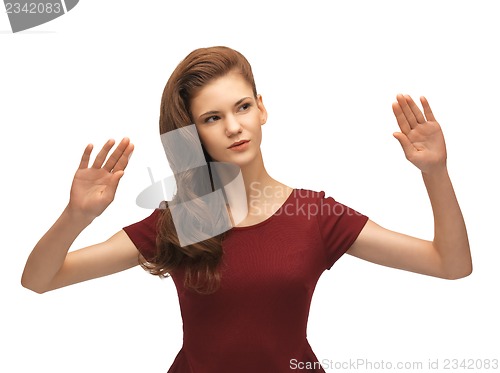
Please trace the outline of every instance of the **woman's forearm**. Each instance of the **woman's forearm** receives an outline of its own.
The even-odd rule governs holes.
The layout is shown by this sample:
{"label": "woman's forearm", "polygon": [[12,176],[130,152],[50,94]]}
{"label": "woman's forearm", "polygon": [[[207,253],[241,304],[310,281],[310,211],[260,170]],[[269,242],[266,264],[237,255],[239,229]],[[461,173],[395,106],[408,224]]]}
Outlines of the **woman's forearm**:
{"label": "woman's forearm", "polygon": [[423,178],[430,200],[434,217],[434,238],[433,242],[434,246],[440,255],[444,272],[448,278],[459,278],[464,277],[470,274],[472,270],[472,263],[468,238],[465,222],[458,202],[446,166],[438,170],[434,170],[429,173],[422,173]]}
{"label": "woman's forearm", "polygon": [[74,241],[78,236],[90,223],[87,219],[71,211],[67,206],[61,215],[52,226],[39,241],[34,248],[29,256],[22,275],[21,282],[23,286],[38,293],[43,293],[48,288],[50,283],[62,266],[69,249]]}

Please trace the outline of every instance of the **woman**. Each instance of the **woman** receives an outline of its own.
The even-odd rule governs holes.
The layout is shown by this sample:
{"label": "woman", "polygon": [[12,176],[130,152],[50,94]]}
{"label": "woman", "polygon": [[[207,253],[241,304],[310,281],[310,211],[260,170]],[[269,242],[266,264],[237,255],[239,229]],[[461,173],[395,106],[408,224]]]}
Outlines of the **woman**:
{"label": "woman", "polygon": [[[169,161],[176,171],[177,194],[164,208],[156,210],[144,220],[126,227],[105,242],[67,253],[73,241],[112,201],[133,149],[129,139],[123,139],[108,158],[114,142],[108,141],[88,168],[92,146],[87,146],[73,181],[69,203],[60,217],[36,245],[29,257],[22,278],[23,286],[40,293],[124,270],[139,264],[154,274],[162,276],[171,275],[177,288],[184,325],[184,343],[169,372],[281,372],[297,370],[324,372],[307,341],[306,330],[310,302],[318,277],[345,253],[382,265],[448,279],[457,279],[471,274],[472,266],[465,224],[447,172],[445,142],[440,128],[425,98],[421,98],[424,115],[409,96],[398,95],[393,110],[401,131],[394,135],[401,145],[407,159],[421,170],[434,213],[435,233],[433,242],[419,239],[385,229],[366,217],[320,192],[293,188],[273,179],[265,169],[260,148],[262,128],[268,118],[261,95],[257,93],[250,65],[240,53],[225,47],[196,49],[178,65],[166,85],[161,102],[160,129],[162,136],[194,125],[201,144],[206,164],[225,163],[237,166],[241,172],[246,211],[243,219],[235,219],[229,208],[227,212],[232,224],[231,229],[182,245],[181,238],[182,222],[191,221],[188,231],[196,237],[216,220],[201,197],[205,192],[198,190],[199,172],[176,167],[185,157],[165,147]],[[217,176],[209,166],[210,185],[215,190]],[[197,136],[185,140],[196,146]],[[180,210],[180,221],[175,207],[186,205]]]}

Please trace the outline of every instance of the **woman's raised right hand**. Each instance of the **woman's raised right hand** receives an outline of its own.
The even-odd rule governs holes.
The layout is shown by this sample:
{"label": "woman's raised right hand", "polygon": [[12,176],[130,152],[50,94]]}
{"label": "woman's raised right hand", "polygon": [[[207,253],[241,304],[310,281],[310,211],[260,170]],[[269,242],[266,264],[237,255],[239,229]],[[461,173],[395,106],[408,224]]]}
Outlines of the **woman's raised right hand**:
{"label": "woman's raised right hand", "polygon": [[96,157],[91,167],[89,167],[89,161],[93,146],[89,143],[84,152],[79,167],[75,174],[71,188],[70,197],[68,208],[71,212],[82,218],[91,221],[102,213],[109,205],[113,201],[119,181],[123,175],[129,159],[134,147],[128,138],[124,138],[108,158],[108,154],[115,144],[115,140],[108,140]]}

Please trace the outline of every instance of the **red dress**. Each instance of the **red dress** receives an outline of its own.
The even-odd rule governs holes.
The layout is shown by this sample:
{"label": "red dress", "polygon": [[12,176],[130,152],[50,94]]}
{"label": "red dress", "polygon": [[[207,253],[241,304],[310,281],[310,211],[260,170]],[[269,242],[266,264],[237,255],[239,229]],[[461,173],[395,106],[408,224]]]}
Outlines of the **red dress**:
{"label": "red dress", "polygon": [[[331,198],[325,198],[325,193],[295,188],[283,205],[269,218],[252,226],[231,228],[223,242],[224,253],[221,274],[221,288],[212,295],[201,295],[183,288],[183,271],[170,273],[177,289],[183,323],[183,345],[168,373],[251,373],[276,373],[297,371],[324,372],[307,340],[306,329],[311,300],[317,281],[325,269],[329,269],[348,249],[358,236],[368,218]],[[155,250],[155,229],[160,210],[155,210],[149,217],[124,229],[145,258],[151,258]],[[299,363],[312,369],[297,369]]]}

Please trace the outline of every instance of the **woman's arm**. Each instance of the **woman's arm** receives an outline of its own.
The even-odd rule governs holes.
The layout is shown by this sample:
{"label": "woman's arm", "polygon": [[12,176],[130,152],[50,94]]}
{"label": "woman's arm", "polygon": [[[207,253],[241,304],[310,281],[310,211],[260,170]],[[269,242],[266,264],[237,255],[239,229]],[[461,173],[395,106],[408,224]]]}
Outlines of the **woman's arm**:
{"label": "woman's arm", "polygon": [[[123,175],[133,148],[128,139],[124,139],[106,161],[108,154],[114,144],[113,139],[107,142],[96,157],[92,167],[88,167],[92,146],[90,145],[85,149],[80,165],[75,175],[71,189],[70,200],[60,217],[35,246],[28,259],[21,280],[23,286],[36,292],[41,293],[59,287],[101,276],[132,266],[134,254],[136,265],[138,254],[132,242],[124,232],[120,232],[105,242],[97,245],[68,254],[68,250],[78,235],[98,216],[102,213],[113,200],[120,179]],[[107,259],[107,262],[101,263],[101,259]],[[84,261],[89,265],[81,265]],[[117,256],[110,255],[111,251]]]}
{"label": "woman's arm", "polygon": [[423,179],[430,199],[434,217],[434,241],[427,241],[388,230],[369,220],[348,253],[352,255],[378,264],[443,278],[455,279],[467,276],[472,272],[472,263],[466,227],[446,166],[446,148],[441,128],[435,119],[427,100],[422,97],[421,101],[425,114],[425,118],[410,96],[398,95],[393,108],[401,132],[393,134],[399,141],[408,160],[421,170]]}

